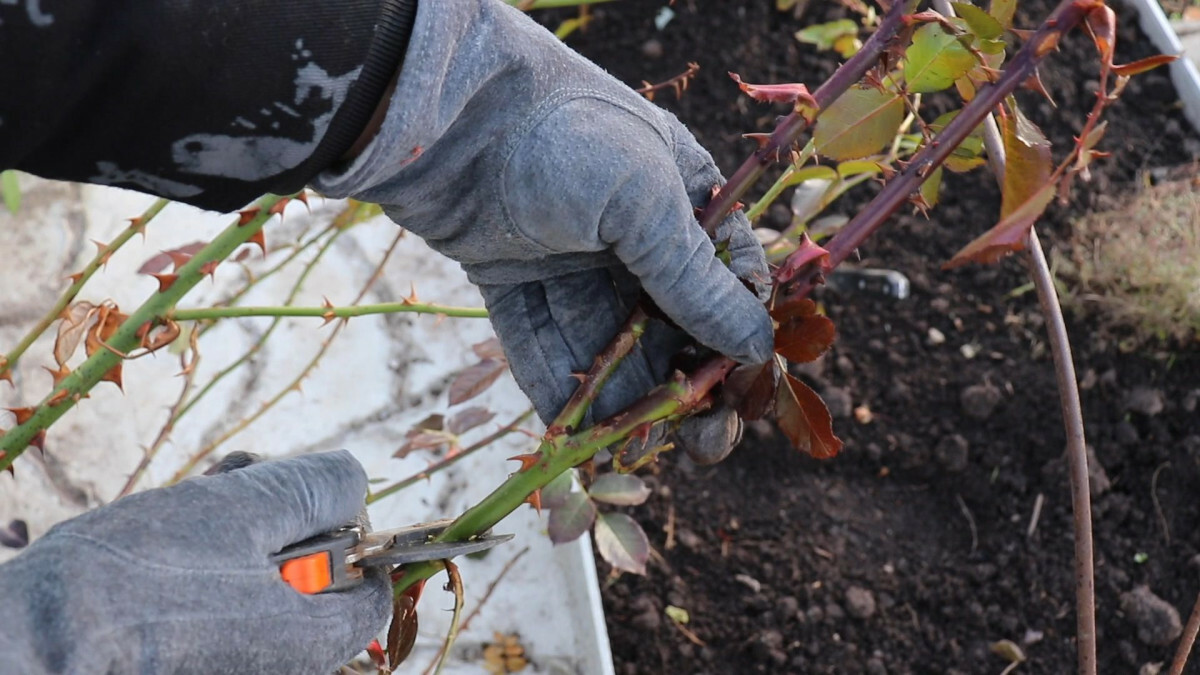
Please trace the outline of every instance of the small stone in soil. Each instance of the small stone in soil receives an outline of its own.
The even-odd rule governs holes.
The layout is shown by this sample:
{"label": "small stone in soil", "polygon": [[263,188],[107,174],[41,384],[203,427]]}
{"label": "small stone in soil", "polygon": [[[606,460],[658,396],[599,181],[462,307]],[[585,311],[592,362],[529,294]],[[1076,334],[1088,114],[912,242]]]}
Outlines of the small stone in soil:
{"label": "small stone in soil", "polygon": [[684,529],[680,529],[676,531],[676,541],[685,548],[694,551],[700,549],[702,545],[702,541],[700,537],[690,530]]}
{"label": "small stone in soil", "polygon": [[990,417],[1002,398],[1002,393],[998,388],[989,383],[967,386],[961,393],[960,400],[963,411],[967,416],[977,420],[985,420]]}
{"label": "small stone in soil", "polygon": [[734,576],[735,580],[744,585],[754,593],[758,593],[762,591],[762,584],[756,579],[748,575],[739,573]]}
{"label": "small stone in soil", "polygon": [[1182,404],[1184,411],[1190,413],[1195,412],[1200,402],[1200,389],[1195,389],[1188,393],[1184,398]]}
{"label": "small stone in soil", "polygon": [[840,621],[845,618],[845,611],[840,606],[835,603],[830,602],[825,605],[824,610],[825,616],[828,621],[835,623]]}
{"label": "small stone in soil", "polygon": [[747,595],[743,600],[743,604],[748,614],[758,615],[767,612],[771,606],[769,599],[765,595],[759,594]]}
{"label": "small stone in soil", "polygon": [[847,589],[845,599],[847,612],[852,616],[859,619],[867,619],[874,615],[876,611],[876,604],[874,596],[870,590],[857,586],[852,586]]}
{"label": "small stone in soil", "polygon": [[1146,585],[1140,585],[1130,592],[1123,593],[1120,598],[1121,609],[1135,626],[1138,639],[1147,645],[1156,646],[1168,645],[1182,633],[1182,625],[1178,611],[1171,605],[1156,595]]}
{"label": "small stone in soil", "polygon": [[779,599],[776,608],[780,617],[786,620],[796,619],[799,614],[799,606],[797,598],[793,596],[784,596]]}
{"label": "small stone in soil", "polygon": [[1080,378],[1078,385],[1081,391],[1087,391],[1095,387],[1098,381],[1098,377],[1094,368],[1087,368]]}
{"label": "small stone in soil", "polygon": [[853,411],[853,404],[851,396],[848,390],[838,387],[830,387],[822,390],[822,397],[826,404],[831,416],[835,419],[841,419],[849,417]]}
{"label": "small stone in soil", "polygon": [[637,612],[630,622],[632,626],[642,631],[652,632],[658,630],[662,623],[662,616],[655,604],[648,596],[642,596],[633,601],[630,605],[631,609]]}
{"label": "small stone in soil", "polygon": [[1093,499],[1100,497],[1111,488],[1111,482],[1103,466],[1101,465],[1094,449],[1091,445],[1087,445],[1087,456],[1090,493]]}
{"label": "small stone in soil", "polygon": [[1125,420],[1119,421],[1114,429],[1114,437],[1117,442],[1123,445],[1133,445],[1140,442],[1140,435],[1136,427],[1131,423]]}
{"label": "small stone in soil", "polygon": [[927,343],[931,346],[938,346],[943,344],[946,342],[946,338],[943,332],[934,327],[930,327],[927,333]]}
{"label": "small stone in soil", "polygon": [[1196,465],[1200,468],[1200,435],[1187,436],[1183,441],[1183,445],[1186,455],[1193,460]]}
{"label": "small stone in soil", "polygon": [[1161,390],[1145,387],[1136,387],[1129,392],[1125,401],[1126,410],[1142,414],[1152,418],[1162,412],[1164,408],[1164,402]]}
{"label": "small stone in soil", "polygon": [[664,53],[664,48],[661,42],[654,39],[650,39],[643,43],[641,49],[643,56],[650,59],[658,59],[662,57]]}
{"label": "small stone in soil", "polygon": [[887,675],[887,670],[882,660],[878,658],[872,658],[867,661],[866,668],[867,675]]}
{"label": "small stone in soil", "polygon": [[958,434],[941,437],[935,449],[935,456],[940,465],[949,472],[956,473],[966,470],[969,464],[969,443],[964,437]]}

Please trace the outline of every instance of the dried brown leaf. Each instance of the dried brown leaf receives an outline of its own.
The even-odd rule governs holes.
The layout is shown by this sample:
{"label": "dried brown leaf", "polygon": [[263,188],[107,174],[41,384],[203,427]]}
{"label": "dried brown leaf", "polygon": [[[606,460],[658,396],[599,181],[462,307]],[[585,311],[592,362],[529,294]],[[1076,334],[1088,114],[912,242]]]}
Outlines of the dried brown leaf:
{"label": "dried brown leaf", "polygon": [[61,368],[72,357],[85,333],[89,324],[99,309],[90,302],[82,301],[69,306],[64,312],[58,330],[53,352],[56,361]]}
{"label": "dried brown leaf", "polygon": [[452,382],[449,388],[449,405],[455,405],[466,401],[479,395],[493,384],[507,369],[507,363],[502,360],[491,358],[484,358],[483,360],[459,373]]}
{"label": "dried brown leaf", "polygon": [[446,428],[449,433],[456,435],[460,435],[489,421],[495,417],[495,413],[490,411],[486,408],[480,407],[470,407],[459,412],[452,417],[446,425]]}

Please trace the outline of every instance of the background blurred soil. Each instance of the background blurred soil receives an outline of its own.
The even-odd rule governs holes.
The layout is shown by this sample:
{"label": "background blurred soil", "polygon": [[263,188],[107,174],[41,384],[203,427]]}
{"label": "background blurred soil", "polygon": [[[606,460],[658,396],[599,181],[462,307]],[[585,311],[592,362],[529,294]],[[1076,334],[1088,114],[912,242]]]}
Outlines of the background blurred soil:
{"label": "background blurred soil", "polygon": [[[827,293],[821,298],[840,331],[834,350],[801,374],[825,396],[847,448],[835,461],[817,462],[797,455],[772,428],[754,427],[733,457],[715,468],[696,468],[681,457],[665,456],[651,480],[658,494],[631,513],[642,523],[659,555],[646,577],[623,576],[606,586],[604,597],[618,673],[999,673],[1007,663],[987,647],[1001,638],[1017,642],[1029,658],[1020,673],[1072,673],[1075,664],[1071,513],[1057,395],[1042,322],[1021,256],[995,266],[942,272],[939,264],[995,220],[999,199],[991,177],[979,172],[950,178],[930,219],[901,215],[862,250],[863,264],[898,269],[912,280],[912,296],[904,301]],[[1200,348],[1161,346],[1126,354],[1117,349],[1118,337],[1069,316],[1095,466],[1093,474],[1101,671],[1131,673],[1148,662],[1169,661],[1175,644],[1148,644],[1171,625],[1147,594],[1121,596],[1143,585],[1186,617],[1200,587],[1200,410]],[[793,40],[793,32],[806,25],[847,15],[837,3],[813,2],[801,19],[775,11],[773,0],[678,0],[666,30],[656,30],[653,19],[665,3],[630,0],[595,7],[592,25],[567,41],[628,84],[665,80],[696,60],[704,68],[680,102],[667,93],[658,101],[681,116],[729,174],[753,147],[739,135],[769,129],[780,110],[741,98],[727,70],[754,82],[804,81],[813,87],[832,71],[836,58]],[[1136,78],[1111,114],[1103,148],[1115,155],[1095,166],[1092,183],[1077,185],[1070,205],[1053,205],[1040,227],[1046,247],[1068,247],[1071,223],[1088,211],[1117,205],[1156,168],[1186,165],[1200,155],[1200,142],[1178,110],[1165,68]],[[1021,99],[1061,153],[1078,130],[1095,91],[1096,61],[1089,39],[1075,34],[1042,73],[1059,109],[1028,94]],[[1130,11],[1123,11],[1117,61],[1124,62],[1153,53]],[[1031,27],[1054,3],[1023,0],[1017,25]],[[662,612],[668,604],[689,610],[692,641]],[[873,420],[859,424],[850,411],[868,406]],[[765,223],[782,225],[789,214],[774,210]],[[551,27],[571,13],[542,13]],[[1042,504],[1035,531],[1028,533],[1037,502]],[[934,328],[946,340],[931,344]]]}

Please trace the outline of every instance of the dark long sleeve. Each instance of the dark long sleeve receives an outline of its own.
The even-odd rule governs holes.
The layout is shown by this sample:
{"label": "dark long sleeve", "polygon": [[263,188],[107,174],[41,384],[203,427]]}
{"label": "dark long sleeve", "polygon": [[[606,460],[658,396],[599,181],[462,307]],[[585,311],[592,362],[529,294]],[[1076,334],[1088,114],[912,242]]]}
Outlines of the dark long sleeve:
{"label": "dark long sleeve", "polygon": [[10,0],[0,3],[0,169],[14,168],[45,177],[127,187],[214,210],[234,210],[265,192],[292,193],[345,154],[366,127],[405,54],[416,10],[416,0]]}

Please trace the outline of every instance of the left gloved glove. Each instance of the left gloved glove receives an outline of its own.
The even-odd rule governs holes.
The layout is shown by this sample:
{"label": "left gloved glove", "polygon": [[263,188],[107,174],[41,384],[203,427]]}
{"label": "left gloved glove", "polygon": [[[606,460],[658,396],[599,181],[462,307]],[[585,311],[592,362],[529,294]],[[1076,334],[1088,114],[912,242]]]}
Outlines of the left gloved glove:
{"label": "left gloved glove", "polygon": [[46,673],[244,673],[329,674],[356,655],[384,626],[392,605],[390,584],[383,573],[368,573],[365,583],[347,592],[302,596],[285,583],[268,557],[286,546],[353,521],[363,506],[367,485],[364,470],[349,453],[342,451],[258,464],[229,473],[192,479],[175,486],[136,494],[55,526],[20,556],[0,567],[0,674],[31,675]]}
{"label": "left gloved glove", "polygon": [[[743,214],[732,215],[718,228],[717,240],[728,244],[729,268],[716,257],[713,244],[694,219],[694,207],[707,202],[712,188],[723,180],[710,155],[674,116],[658,107],[577,54],[532,20],[499,0],[421,0],[406,57],[385,120],[374,140],[350,166],[320,174],[313,186],[323,193],[381,203],[390,218],[424,238],[434,249],[458,261],[481,290],[514,375],[544,421],[553,419],[579,383],[572,375],[587,369],[629,314],[643,289],[670,319],[701,344],[746,363],[765,362],[772,355],[772,323],[761,301],[740,279],[760,285],[769,281],[764,255]],[[667,375],[669,359],[683,342],[681,333],[657,322],[609,382],[592,408],[594,420],[607,417],[637,399]],[[728,411],[709,419],[714,430],[693,437],[726,438],[737,422]]]}

